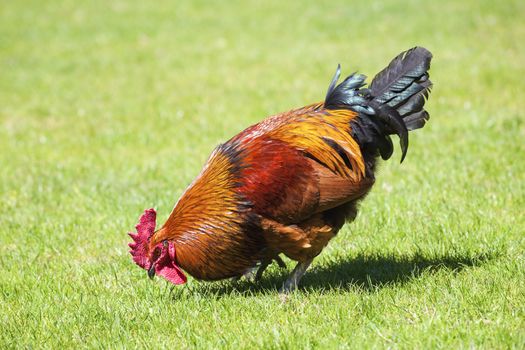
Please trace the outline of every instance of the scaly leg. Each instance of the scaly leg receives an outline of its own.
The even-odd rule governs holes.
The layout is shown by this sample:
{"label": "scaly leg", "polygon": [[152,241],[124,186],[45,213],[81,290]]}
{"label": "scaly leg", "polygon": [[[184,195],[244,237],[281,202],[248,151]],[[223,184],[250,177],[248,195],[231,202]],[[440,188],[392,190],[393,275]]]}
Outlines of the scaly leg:
{"label": "scaly leg", "polygon": [[277,263],[278,265],[281,269],[285,269],[287,267],[285,263],[279,255],[276,255],[274,258],[274,259]]}
{"label": "scaly leg", "polygon": [[273,260],[269,259],[267,260],[262,260],[255,276],[255,281],[258,282],[260,281],[264,272],[271,262]]}
{"label": "scaly leg", "polygon": [[299,282],[308,268],[314,259],[312,258],[298,263],[288,278],[283,284],[283,285],[279,291],[279,293],[284,294],[290,293],[296,289]]}
{"label": "scaly leg", "polygon": [[272,259],[262,260],[258,268],[257,272],[255,276],[255,282],[259,282],[262,277],[263,274],[267,267],[271,264],[273,260],[275,260],[279,266],[282,269],[287,267],[283,260],[277,255]]}

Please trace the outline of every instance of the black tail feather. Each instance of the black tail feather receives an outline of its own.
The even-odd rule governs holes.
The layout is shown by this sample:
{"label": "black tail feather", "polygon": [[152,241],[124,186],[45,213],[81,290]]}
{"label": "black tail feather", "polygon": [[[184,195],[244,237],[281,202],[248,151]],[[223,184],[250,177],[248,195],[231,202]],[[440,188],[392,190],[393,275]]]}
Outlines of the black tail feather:
{"label": "black tail feather", "polygon": [[370,85],[370,93],[373,99],[373,103],[379,105],[387,105],[396,110],[403,119],[408,130],[414,130],[423,127],[429,118],[428,114],[423,108],[432,86],[428,73],[430,66],[432,55],[428,50],[422,47],[415,47],[398,55],[387,67],[377,74]]}
{"label": "black tail feather", "polygon": [[359,117],[351,122],[353,135],[360,144],[362,151],[368,155],[373,157],[379,153],[384,160],[389,159],[393,151],[392,142],[389,135],[395,134],[399,136],[402,153],[401,162],[405,159],[408,147],[408,131],[423,127],[429,118],[429,114],[423,108],[432,86],[428,73],[432,55],[427,49],[420,47],[415,47],[400,54],[384,69],[376,75],[368,88],[364,88],[365,76],[355,73],[347,77],[344,81],[337,85],[340,74],[340,66],[338,66],[327,93],[324,105],[326,109],[335,109],[342,108],[351,109],[359,113]]}
{"label": "black tail feather", "polygon": [[406,126],[408,131],[410,131],[418,129],[423,127],[429,119],[430,117],[427,111],[423,110],[420,111],[415,113],[413,113],[408,116],[403,118],[403,120]]}

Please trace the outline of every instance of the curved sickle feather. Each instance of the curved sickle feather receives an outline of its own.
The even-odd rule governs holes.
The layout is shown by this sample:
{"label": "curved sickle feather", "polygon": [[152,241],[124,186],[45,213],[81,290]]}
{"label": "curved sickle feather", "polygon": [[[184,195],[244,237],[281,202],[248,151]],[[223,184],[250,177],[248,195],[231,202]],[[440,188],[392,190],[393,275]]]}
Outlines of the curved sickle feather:
{"label": "curved sickle feather", "polygon": [[409,139],[408,138],[408,130],[402,118],[396,110],[392,108],[387,105],[382,105],[379,108],[379,112],[376,116],[379,118],[395,132],[399,136],[400,140],[400,144],[402,152],[402,155],[400,163],[402,163],[407,153]]}
{"label": "curved sickle feather", "polygon": [[340,77],[341,71],[341,67],[339,63],[330,84],[326,95],[325,101],[327,100],[329,96],[333,91]]}

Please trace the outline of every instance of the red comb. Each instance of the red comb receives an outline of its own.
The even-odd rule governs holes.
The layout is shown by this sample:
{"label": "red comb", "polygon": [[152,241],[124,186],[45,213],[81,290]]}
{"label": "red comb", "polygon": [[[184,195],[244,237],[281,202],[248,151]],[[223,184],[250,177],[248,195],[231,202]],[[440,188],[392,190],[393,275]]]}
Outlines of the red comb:
{"label": "red comb", "polygon": [[145,269],[149,269],[150,263],[148,256],[149,240],[155,231],[156,223],[156,213],[155,209],[151,208],[144,211],[139,220],[139,222],[136,226],[137,233],[128,233],[134,242],[129,243],[130,251],[134,262],[141,267]]}

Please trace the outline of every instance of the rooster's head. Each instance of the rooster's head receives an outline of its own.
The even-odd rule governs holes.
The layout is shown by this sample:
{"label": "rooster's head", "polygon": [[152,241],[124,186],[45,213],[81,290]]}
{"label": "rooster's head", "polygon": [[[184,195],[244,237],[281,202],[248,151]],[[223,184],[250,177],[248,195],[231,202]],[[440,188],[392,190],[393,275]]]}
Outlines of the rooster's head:
{"label": "rooster's head", "polygon": [[176,263],[176,253],[174,243],[168,240],[165,240],[154,245],[150,245],[151,239],[155,232],[156,222],[156,212],[153,208],[145,210],[140,218],[139,222],[136,226],[137,233],[128,233],[134,242],[129,243],[130,251],[134,262],[141,267],[148,271],[148,275],[151,279],[156,275],[160,275],[169,281],[175,284],[184,284],[187,279],[184,273]]}

